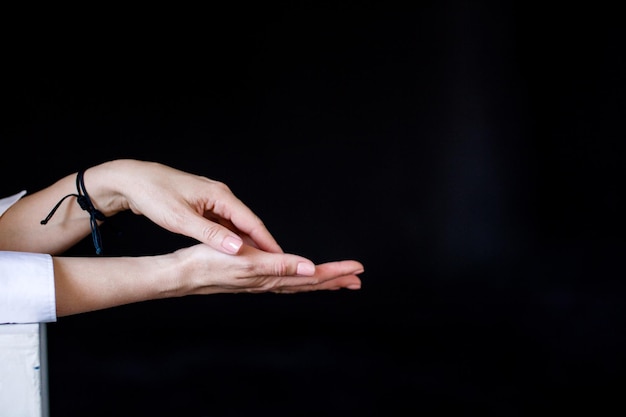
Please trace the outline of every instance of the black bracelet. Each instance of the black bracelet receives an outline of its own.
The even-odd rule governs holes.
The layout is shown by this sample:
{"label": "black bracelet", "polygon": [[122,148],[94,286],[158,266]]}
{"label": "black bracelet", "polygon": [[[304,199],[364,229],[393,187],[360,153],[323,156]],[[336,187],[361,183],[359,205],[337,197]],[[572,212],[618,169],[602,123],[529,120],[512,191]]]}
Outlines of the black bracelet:
{"label": "black bracelet", "polygon": [[77,198],[77,202],[81,208],[89,213],[93,241],[97,256],[103,253],[101,237],[97,221],[104,221],[107,217],[101,212],[95,208],[86,190],[84,182],[84,170],[80,170],[77,174],[76,180],[77,194],[69,194],[63,197],[53,208],[46,218],[40,222],[43,225],[47,224],[50,219],[64,200],[69,197],[73,196]]}

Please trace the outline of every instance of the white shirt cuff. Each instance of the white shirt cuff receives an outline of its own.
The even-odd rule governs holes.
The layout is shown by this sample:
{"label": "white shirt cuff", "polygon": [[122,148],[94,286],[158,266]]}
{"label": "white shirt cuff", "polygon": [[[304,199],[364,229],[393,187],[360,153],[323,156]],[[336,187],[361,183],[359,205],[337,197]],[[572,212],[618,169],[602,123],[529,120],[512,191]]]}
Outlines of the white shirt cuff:
{"label": "white shirt cuff", "polygon": [[56,311],[54,276],[53,265],[51,255],[35,253],[6,251],[0,251],[0,324],[17,323],[53,322],[57,320]]}

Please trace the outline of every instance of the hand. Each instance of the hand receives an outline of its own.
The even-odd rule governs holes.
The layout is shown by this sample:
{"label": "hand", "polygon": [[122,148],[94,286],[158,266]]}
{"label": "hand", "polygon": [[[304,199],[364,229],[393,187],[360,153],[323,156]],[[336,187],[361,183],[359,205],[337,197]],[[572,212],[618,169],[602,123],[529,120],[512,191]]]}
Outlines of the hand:
{"label": "hand", "polygon": [[270,253],[245,245],[241,248],[239,256],[233,257],[216,251],[206,245],[201,244],[181,249],[172,254],[181,259],[175,263],[183,266],[180,268],[181,278],[176,281],[181,283],[180,295],[226,293],[295,293],[319,290],[360,289],[361,281],[357,275],[364,271],[363,264],[354,260],[345,260],[325,263],[315,266],[307,259],[297,255]]}
{"label": "hand", "polygon": [[361,280],[357,275],[363,272],[363,264],[353,260],[345,260],[315,265],[306,258],[291,254],[266,252],[248,245],[243,245],[237,257],[216,250],[205,244],[197,244],[168,254],[138,257],[54,257],[56,306],[58,317],[143,301],[192,295],[203,295],[223,293],[296,293],[320,290],[336,290],[344,288],[356,290],[361,288]]}
{"label": "hand", "polygon": [[[108,168],[107,174],[103,176],[122,198],[115,211],[130,209],[135,214],[144,215],[158,225],[172,232],[185,235],[206,244],[219,251],[230,254],[237,254],[243,243],[273,253],[282,253],[282,250],[258,216],[231,192],[225,184],[205,177],[187,173],[159,163],[134,160],[118,160],[100,165],[99,169]],[[90,181],[97,181],[96,174],[90,176],[89,169],[85,175],[88,188]]]}

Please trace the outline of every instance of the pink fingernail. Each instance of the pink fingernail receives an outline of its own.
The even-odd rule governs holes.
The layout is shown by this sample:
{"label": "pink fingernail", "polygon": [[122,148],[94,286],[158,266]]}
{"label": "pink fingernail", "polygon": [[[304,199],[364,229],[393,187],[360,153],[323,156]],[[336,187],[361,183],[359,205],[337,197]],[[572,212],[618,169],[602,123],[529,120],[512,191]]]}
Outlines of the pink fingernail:
{"label": "pink fingernail", "polygon": [[314,275],[315,271],[315,266],[308,263],[300,262],[302,263],[298,263],[297,268],[297,273],[298,275],[302,275],[309,276]]}
{"label": "pink fingernail", "polygon": [[228,253],[232,254],[236,254],[239,250],[243,243],[241,239],[232,237],[233,236],[228,236],[222,241],[222,246]]}
{"label": "pink fingernail", "polygon": [[351,284],[347,286],[348,289],[353,290],[357,290],[361,288],[361,285],[359,284]]}

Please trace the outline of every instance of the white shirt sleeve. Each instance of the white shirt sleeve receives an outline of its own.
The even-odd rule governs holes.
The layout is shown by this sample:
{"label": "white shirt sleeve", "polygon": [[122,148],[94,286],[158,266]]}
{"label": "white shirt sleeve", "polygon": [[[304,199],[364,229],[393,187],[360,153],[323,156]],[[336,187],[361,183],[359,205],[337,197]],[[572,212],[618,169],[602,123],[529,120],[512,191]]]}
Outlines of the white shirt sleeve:
{"label": "white shirt sleeve", "polygon": [[[47,254],[7,251],[0,251],[0,324],[15,323],[33,323],[52,322],[56,321],[56,308],[53,265],[51,256]],[[0,216],[27,192],[22,191],[9,197],[0,199]]]}

